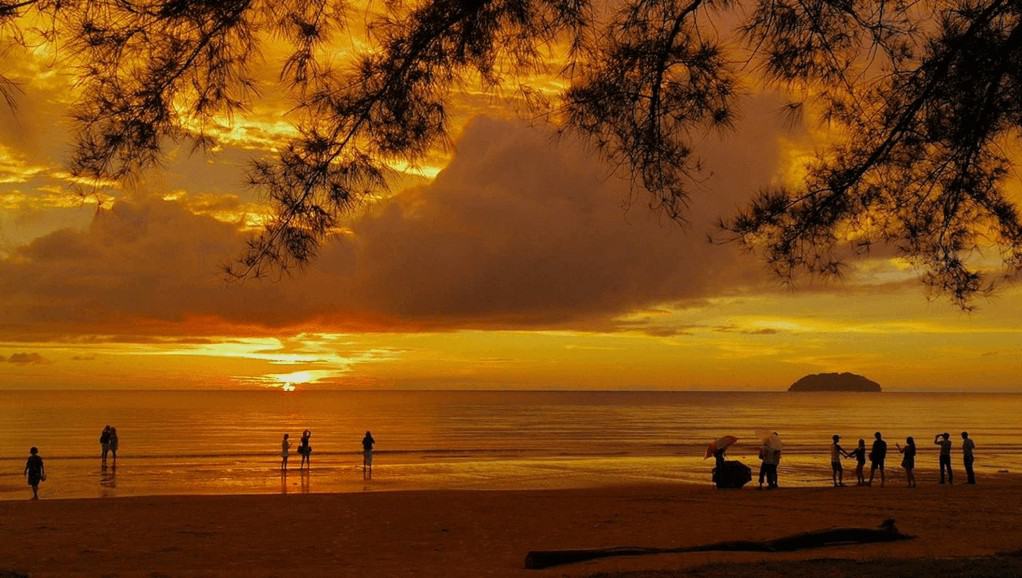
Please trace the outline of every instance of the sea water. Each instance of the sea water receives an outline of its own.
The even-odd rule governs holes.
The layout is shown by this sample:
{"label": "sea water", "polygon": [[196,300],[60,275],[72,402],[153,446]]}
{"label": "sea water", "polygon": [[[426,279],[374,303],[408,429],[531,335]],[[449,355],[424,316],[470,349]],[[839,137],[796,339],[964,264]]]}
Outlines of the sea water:
{"label": "sea water", "polygon": [[[975,440],[979,477],[1022,472],[1022,394],[942,393],[799,393],[444,391],[6,391],[0,392],[0,499],[23,499],[29,496],[22,471],[31,445],[39,447],[49,478],[41,485],[44,498],[107,497],[136,495],[367,491],[403,489],[516,489],[676,483],[708,484],[713,460],[703,460],[708,441],[727,434],[740,438],[728,455],[758,469],[756,432],[778,432],[785,445],[779,474],[782,486],[829,485],[831,435],[841,433],[843,446],[850,451],[861,437],[870,445],[875,431],[882,431],[889,444],[888,470],[891,477],[901,476],[895,443],[914,435],[919,449],[916,468],[922,480],[931,479],[938,466],[934,435],[948,430],[955,445],[955,468],[961,473],[960,432],[967,429]],[[101,464],[98,437],[106,424],[117,426],[120,444],[116,467]],[[377,442],[372,483],[363,481],[361,438],[370,429]],[[300,474],[297,443],[306,428],[312,431],[312,468]],[[279,471],[282,433],[288,432],[294,444],[286,476]],[[854,462],[846,461],[846,481],[853,477]]]}

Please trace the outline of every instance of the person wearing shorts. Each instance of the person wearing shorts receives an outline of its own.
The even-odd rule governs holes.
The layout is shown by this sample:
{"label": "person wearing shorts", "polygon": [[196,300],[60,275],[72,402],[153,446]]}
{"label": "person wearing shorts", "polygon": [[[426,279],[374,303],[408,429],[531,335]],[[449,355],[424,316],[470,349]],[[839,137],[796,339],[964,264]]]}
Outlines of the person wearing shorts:
{"label": "person wearing shorts", "polygon": [[882,438],[881,432],[875,432],[875,437],[869,457],[871,462],[870,476],[867,485],[871,486],[876,472],[880,471],[881,488],[885,486],[885,473],[884,469],[887,450],[887,444]]}
{"label": "person wearing shorts", "polygon": [[851,456],[840,447],[840,436],[836,434],[832,436],[831,457],[833,487],[844,487],[843,480],[843,467],[841,461],[842,457],[849,457]]}

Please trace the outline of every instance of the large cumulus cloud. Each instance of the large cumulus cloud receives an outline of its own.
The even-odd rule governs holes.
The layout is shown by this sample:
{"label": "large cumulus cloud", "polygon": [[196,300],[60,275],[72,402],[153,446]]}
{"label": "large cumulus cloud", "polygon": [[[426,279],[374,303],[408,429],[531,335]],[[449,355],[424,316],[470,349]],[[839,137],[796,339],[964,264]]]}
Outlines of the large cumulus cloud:
{"label": "large cumulus cloud", "polygon": [[[779,128],[773,122],[758,122],[771,114],[756,114],[727,142],[708,138],[704,147],[708,178],[695,187],[688,225],[683,228],[648,210],[641,192],[630,197],[628,183],[607,174],[607,168],[570,137],[556,143],[548,130],[512,121],[481,118],[470,123],[457,143],[453,161],[430,185],[401,192],[376,204],[350,221],[350,233],[333,238],[310,269],[294,278],[271,282],[225,283],[218,266],[239,252],[245,235],[234,226],[189,211],[185,204],[142,195],[128,196],[96,214],[89,228],[59,230],[19,247],[0,263],[0,318],[7,338],[41,335],[276,331],[286,327],[340,330],[400,330],[475,327],[542,327],[609,328],[616,316],[658,303],[698,300],[757,283],[762,277],[759,266],[730,247],[713,246],[705,240],[714,219],[730,210],[776,173]],[[752,103],[766,113],[773,104],[767,97]]]}

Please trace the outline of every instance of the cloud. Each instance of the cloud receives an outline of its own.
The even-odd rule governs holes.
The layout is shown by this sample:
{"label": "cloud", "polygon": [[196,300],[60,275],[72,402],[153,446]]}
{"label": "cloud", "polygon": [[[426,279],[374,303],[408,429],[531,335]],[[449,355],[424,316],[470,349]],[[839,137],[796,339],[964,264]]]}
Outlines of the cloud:
{"label": "cloud", "polygon": [[4,362],[21,365],[38,364],[46,363],[47,361],[42,355],[32,352],[33,353],[20,352],[12,354],[8,357],[0,356],[0,362]]}
{"label": "cloud", "polygon": [[[195,213],[195,197],[126,194],[109,207],[98,210],[87,228],[58,230],[14,249],[0,264],[0,318],[6,319],[4,337],[30,339],[32,335],[121,335],[127,327],[136,334],[191,335],[262,334],[283,329],[399,331],[468,328],[542,328],[621,329],[614,320],[629,312],[663,303],[686,304],[765,283],[763,269],[733,247],[708,244],[704,238],[716,218],[730,210],[776,173],[778,126],[761,120],[770,117],[774,100],[760,96],[751,102],[756,114],[726,143],[709,139],[702,147],[708,178],[695,186],[688,224],[683,227],[647,209],[641,191],[630,197],[628,183],[607,174],[606,166],[570,137],[555,142],[549,130],[514,121],[480,118],[470,123],[457,143],[453,161],[432,183],[400,192],[377,203],[348,223],[348,232],[329,240],[317,261],[296,278],[273,282],[225,283],[218,267],[242,250],[245,234],[238,224]],[[678,331],[661,327],[649,330],[665,335]]]}

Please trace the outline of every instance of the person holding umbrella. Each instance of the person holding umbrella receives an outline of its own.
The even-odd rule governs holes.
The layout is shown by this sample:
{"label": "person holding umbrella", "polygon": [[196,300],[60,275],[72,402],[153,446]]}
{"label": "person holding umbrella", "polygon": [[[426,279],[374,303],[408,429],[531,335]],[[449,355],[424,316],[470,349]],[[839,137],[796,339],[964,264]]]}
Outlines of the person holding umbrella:
{"label": "person holding umbrella", "polygon": [[715,466],[712,473],[712,479],[717,488],[739,488],[751,480],[751,470],[745,465],[736,461],[726,461],[726,449],[738,441],[735,436],[725,436],[712,442],[708,446],[704,455],[704,460],[712,455],[715,460]]}

